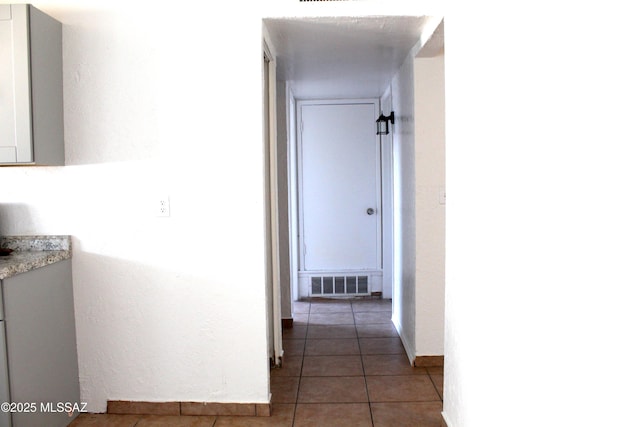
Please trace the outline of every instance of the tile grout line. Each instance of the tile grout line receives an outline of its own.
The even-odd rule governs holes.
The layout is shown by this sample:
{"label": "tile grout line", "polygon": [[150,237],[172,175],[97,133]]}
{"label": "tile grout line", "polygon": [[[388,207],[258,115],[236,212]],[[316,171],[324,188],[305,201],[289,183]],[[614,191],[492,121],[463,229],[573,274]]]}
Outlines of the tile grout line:
{"label": "tile grout line", "polygon": [[436,393],[439,397],[441,402],[443,402],[443,397],[438,389],[437,385],[436,385],[434,380],[431,375],[427,369],[427,374],[436,392]]}
{"label": "tile grout line", "polygon": [[356,338],[358,346],[363,376],[365,385],[365,389],[367,398],[367,402],[369,409],[369,413],[372,427],[374,424],[373,413],[371,403],[368,387],[367,380],[367,376],[365,370],[365,366],[362,351],[360,344],[360,337],[359,335],[355,317],[355,312],[353,306],[353,301],[350,301],[351,308],[353,317],[354,325],[356,332]]}
{"label": "tile grout line", "polygon": [[[298,407],[300,403],[299,400],[301,388],[301,382],[303,378],[304,365],[310,361],[304,359],[315,356],[307,354],[307,345],[312,339],[309,334],[310,322],[314,303],[310,302],[307,314],[307,326],[305,332],[301,366],[298,375],[298,386],[294,406],[294,410],[292,422],[293,427],[295,424],[295,419]],[[358,350],[358,354],[352,354],[359,357],[361,364],[361,372],[365,385],[365,390],[367,398],[366,402],[369,407],[369,413],[371,425],[373,426],[373,415],[367,382],[367,377],[364,364],[364,357],[360,343],[360,338],[368,338],[365,336],[360,336],[357,326],[356,319],[356,312],[353,305],[353,301],[349,301],[350,312],[353,323]],[[323,377],[336,377],[341,378],[354,376],[352,375],[335,375],[333,376],[320,376]],[[315,355],[318,356],[351,356],[351,354],[336,354],[334,355]],[[331,311],[326,313],[319,313],[324,315],[328,315],[340,313]],[[342,324],[336,324],[330,323],[329,326],[339,326]],[[355,402],[335,402],[338,403],[357,403]],[[324,404],[321,402],[312,402],[316,404]],[[327,337],[326,339],[341,339]],[[347,340],[352,338],[342,338]],[[388,353],[381,353],[380,354],[385,355]],[[380,338],[376,336],[372,338]],[[321,337],[316,339],[324,339]]]}
{"label": "tile grout line", "polygon": [[302,373],[304,368],[307,342],[309,331],[309,324],[311,312],[311,302],[309,302],[309,310],[307,314],[305,333],[304,340],[304,347],[303,347],[301,363],[300,370],[298,374],[298,383],[294,405],[293,416],[292,415],[291,427],[295,426],[295,419],[298,407],[298,403],[301,386],[302,378]]}

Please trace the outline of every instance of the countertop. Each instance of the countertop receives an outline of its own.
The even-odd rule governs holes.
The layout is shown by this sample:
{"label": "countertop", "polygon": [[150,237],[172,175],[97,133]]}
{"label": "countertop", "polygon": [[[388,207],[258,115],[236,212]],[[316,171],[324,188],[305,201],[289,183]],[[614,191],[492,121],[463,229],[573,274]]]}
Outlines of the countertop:
{"label": "countertop", "polygon": [[0,256],[0,280],[8,278],[18,274],[30,271],[60,261],[71,258],[71,236],[2,236],[0,239],[0,247],[15,250],[9,256]]}

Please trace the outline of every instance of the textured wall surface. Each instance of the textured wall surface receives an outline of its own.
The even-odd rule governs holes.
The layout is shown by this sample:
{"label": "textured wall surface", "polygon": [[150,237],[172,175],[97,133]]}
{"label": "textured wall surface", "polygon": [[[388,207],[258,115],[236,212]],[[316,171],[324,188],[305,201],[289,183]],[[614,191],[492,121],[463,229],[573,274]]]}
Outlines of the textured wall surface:
{"label": "textured wall surface", "polygon": [[444,305],[445,283],[445,143],[445,110],[444,53],[428,58],[416,58],[414,62],[416,134],[415,152],[416,194],[416,303],[416,352],[417,356],[444,355]]}
{"label": "textured wall surface", "polygon": [[415,151],[415,145],[413,57],[409,56],[393,79],[392,88],[393,107],[395,114],[395,124],[393,128],[394,160],[394,256],[396,260],[394,267],[394,318],[410,360],[415,357],[415,334],[416,240]]}
{"label": "textured wall surface", "polygon": [[[107,399],[154,401],[165,400],[239,402],[269,402],[265,313],[262,144],[260,89],[260,19],[242,29],[206,7],[196,14],[164,9],[149,13],[149,4],[93,1],[75,4],[54,1],[35,5],[63,22],[66,166],[58,168],[0,168],[0,234],[68,234],[73,236],[73,272],[81,391],[90,411],[105,411]],[[156,217],[155,209],[159,197],[170,197],[171,217]],[[219,58],[232,58],[233,67],[223,65]],[[256,97],[238,96],[237,88]],[[232,45],[220,41],[231,39],[238,41]]]}
{"label": "textured wall surface", "polygon": [[539,14],[506,5],[490,9],[486,3],[466,4],[465,12],[446,16],[446,103],[447,165],[446,311],[444,407],[449,427],[494,426],[498,427],[634,425],[637,417],[640,348],[637,341],[640,245],[640,213],[638,153],[640,104],[640,66],[633,52],[640,33],[632,10],[617,10],[615,18],[602,11],[622,5],[600,2],[577,8],[570,2],[547,2]]}
{"label": "textured wall surface", "polygon": [[[81,391],[90,411],[105,411],[107,400],[251,402],[269,402],[266,329],[261,71],[262,17],[410,14],[424,5],[351,2],[327,5],[304,5],[297,2],[273,0],[245,10],[221,14],[214,3],[198,1],[187,6],[160,7],[153,1],[45,0],[34,5],[63,23],[64,93],[66,167],[54,168],[0,168],[0,234],[67,234],[73,236],[73,272]],[[158,199],[169,196],[171,217],[156,217]]]}

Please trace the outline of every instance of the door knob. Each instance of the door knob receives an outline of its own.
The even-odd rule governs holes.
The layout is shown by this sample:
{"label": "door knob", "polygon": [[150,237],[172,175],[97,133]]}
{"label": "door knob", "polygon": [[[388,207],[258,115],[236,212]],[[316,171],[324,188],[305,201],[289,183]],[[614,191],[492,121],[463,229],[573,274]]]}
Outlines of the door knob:
{"label": "door knob", "polygon": [[372,208],[368,208],[366,212],[369,215],[373,215],[375,212],[376,211]]}

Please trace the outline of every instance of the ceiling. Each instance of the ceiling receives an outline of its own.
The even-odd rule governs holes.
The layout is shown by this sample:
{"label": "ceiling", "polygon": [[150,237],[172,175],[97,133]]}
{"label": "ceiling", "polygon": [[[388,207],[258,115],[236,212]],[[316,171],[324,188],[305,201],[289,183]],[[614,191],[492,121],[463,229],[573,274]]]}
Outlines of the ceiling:
{"label": "ceiling", "polygon": [[381,96],[410,51],[419,41],[428,17],[406,16],[387,16],[383,17],[341,17],[294,19],[265,19],[265,24],[273,45],[277,62],[277,79],[291,81],[293,92],[297,98],[360,98]]}

